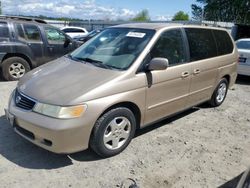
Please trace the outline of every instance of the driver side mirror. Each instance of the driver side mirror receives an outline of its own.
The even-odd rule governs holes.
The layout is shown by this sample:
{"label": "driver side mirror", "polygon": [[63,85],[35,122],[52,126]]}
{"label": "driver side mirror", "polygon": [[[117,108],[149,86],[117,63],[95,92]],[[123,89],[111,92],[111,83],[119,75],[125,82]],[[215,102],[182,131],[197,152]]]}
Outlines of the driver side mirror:
{"label": "driver side mirror", "polygon": [[151,71],[156,70],[166,70],[167,68],[168,66],[169,68],[169,63],[168,59],[164,58],[153,58],[150,62],[147,67],[147,70]]}
{"label": "driver side mirror", "polygon": [[65,48],[68,47],[71,42],[71,39],[68,37],[65,38],[64,46]]}

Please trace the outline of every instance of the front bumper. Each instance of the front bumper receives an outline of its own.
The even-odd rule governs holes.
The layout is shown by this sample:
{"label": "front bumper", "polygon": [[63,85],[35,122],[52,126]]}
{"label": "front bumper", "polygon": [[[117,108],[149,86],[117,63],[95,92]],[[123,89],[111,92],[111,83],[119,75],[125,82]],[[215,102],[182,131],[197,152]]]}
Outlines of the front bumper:
{"label": "front bumper", "polygon": [[9,109],[5,109],[6,117],[16,132],[24,138],[33,143],[47,150],[51,151],[55,153],[72,153],[83,150],[88,148],[89,139],[94,122],[87,121],[88,118],[62,119],[57,119],[49,117],[30,111],[26,111],[15,106],[14,102],[12,97],[9,105]]}

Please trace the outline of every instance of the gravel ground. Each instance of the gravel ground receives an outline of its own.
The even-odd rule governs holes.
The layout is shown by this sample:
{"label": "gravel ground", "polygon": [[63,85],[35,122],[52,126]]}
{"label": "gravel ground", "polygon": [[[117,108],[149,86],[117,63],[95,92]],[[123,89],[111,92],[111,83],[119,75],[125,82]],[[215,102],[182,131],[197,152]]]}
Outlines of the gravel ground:
{"label": "gravel ground", "polygon": [[128,177],[134,179],[141,188],[178,187],[225,187],[235,180],[245,170],[250,166],[250,152],[249,148],[250,142],[250,77],[240,77],[233,89],[228,92],[228,96],[223,105],[217,108],[210,108],[204,105],[191,109],[179,115],[139,131],[126,150],[119,155],[108,159],[101,159],[89,150],[69,155],[59,155],[51,153],[36,146],[30,143],[14,133],[5,118],[3,109],[7,106],[8,97],[10,93],[16,85],[16,82],[6,82],[0,81],[0,187],[61,187],[92,187],[101,187],[105,188],[120,187],[124,180],[127,186],[129,183]]}

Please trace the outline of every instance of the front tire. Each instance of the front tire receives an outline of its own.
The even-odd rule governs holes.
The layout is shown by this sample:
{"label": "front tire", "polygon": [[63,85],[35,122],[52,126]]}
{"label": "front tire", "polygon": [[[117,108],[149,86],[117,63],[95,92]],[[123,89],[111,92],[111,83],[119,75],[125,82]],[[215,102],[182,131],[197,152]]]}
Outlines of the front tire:
{"label": "front tire", "polygon": [[214,91],[214,92],[210,100],[210,104],[212,107],[216,107],[221,105],[224,101],[226,97],[228,89],[228,85],[229,85],[227,80],[226,78],[222,78]]}
{"label": "front tire", "polygon": [[2,70],[3,78],[8,81],[15,81],[20,79],[23,75],[29,71],[30,71],[30,67],[28,63],[25,59],[18,57],[10,57],[2,62]]}
{"label": "front tire", "polygon": [[122,107],[118,107],[107,112],[99,118],[95,124],[91,137],[90,142],[90,146],[96,153],[102,157],[110,157],[118,154],[124,150],[128,145],[134,136],[136,128],[136,120],[134,115],[130,109]]}

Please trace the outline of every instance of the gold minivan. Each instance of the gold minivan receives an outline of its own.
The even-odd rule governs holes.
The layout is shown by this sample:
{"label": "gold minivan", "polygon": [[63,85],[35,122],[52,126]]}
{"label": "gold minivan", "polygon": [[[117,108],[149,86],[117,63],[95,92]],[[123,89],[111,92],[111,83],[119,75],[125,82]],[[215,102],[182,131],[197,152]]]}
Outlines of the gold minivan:
{"label": "gold minivan", "polygon": [[28,140],[41,147],[56,153],[71,153],[83,150],[90,147],[98,154],[104,157],[116,155],[125,149],[133,137],[136,130],[152,124],[164,118],[207,101],[214,107],[221,105],[225,99],[228,89],[235,83],[237,72],[238,53],[232,39],[226,30],[218,28],[181,25],[172,25],[156,23],[136,23],[115,26],[106,29],[70,54],[35,69],[24,76],[20,81],[10,97],[9,106],[5,111],[8,119],[16,132]]}

